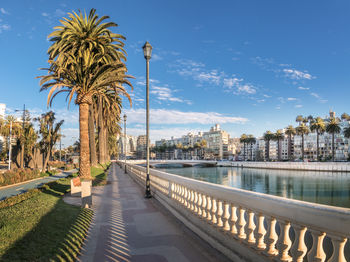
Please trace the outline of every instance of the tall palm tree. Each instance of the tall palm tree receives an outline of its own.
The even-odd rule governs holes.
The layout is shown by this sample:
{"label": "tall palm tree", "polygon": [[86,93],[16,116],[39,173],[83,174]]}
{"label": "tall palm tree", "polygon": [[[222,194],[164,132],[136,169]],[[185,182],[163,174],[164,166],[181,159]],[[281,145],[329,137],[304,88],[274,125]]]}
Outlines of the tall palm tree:
{"label": "tall palm tree", "polygon": [[324,121],[321,117],[317,117],[312,122],[310,126],[310,130],[313,132],[316,132],[317,138],[317,158],[318,162],[320,160],[319,151],[319,135],[324,133],[326,128],[325,125]]}
{"label": "tall palm tree", "polygon": [[302,140],[301,146],[302,156],[302,160],[304,160],[304,135],[307,135],[310,131],[308,126],[304,123],[299,123],[301,124],[297,127],[296,128],[296,133],[301,136]]}
{"label": "tall palm tree", "polygon": [[277,149],[278,161],[282,160],[281,159],[281,148],[280,141],[284,138],[284,134],[282,130],[280,128],[279,131],[278,129],[274,135],[273,139],[277,141],[277,146],[278,144]]}
{"label": "tall palm tree", "polygon": [[292,144],[291,146],[292,136],[294,136],[296,134],[296,130],[295,129],[292,125],[289,125],[285,130],[285,134],[288,135],[288,158],[290,161],[291,157],[291,152]]}
{"label": "tall palm tree", "polygon": [[330,119],[326,126],[326,131],[327,133],[332,134],[332,161],[336,160],[335,159],[335,151],[334,142],[335,134],[336,134],[340,133],[341,129],[339,125],[339,121],[338,119],[333,117],[333,118]]}
{"label": "tall palm tree", "polygon": [[246,134],[242,134],[240,138],[240,143],[243,143],[243,148],[244,146],[243,152],[244,150],[243,155],[243,159],[245,162],[246,158],[245,153],[246,152],[245,148],[246,150],[247,136]]}
{"label": "tall palm tree", "polygon": [[44,161],[42,171],[43,169],[43,172],[47,171],[49,158],[52,154],[53,148],[56,143],[60,139],[61,135],[60,133],[60,129],[64,121],[63,119],[59,122],[55,124],[55,113],[51,111],[48,112],[44,114],[42,114],[40,118],[37,118],[34,120],[39,121],[39,131],[41,135],[42,140],[41,138],[40,144],[41,150],[44,156]]}
{"label": "tall palm tree", "polygon": [[265,154],[268,161],[270,161],[270,154],[269,156],[270,148],[270,140],[272,140],[274,136],[274,134],[270,131],[266,131],[263,136],[264,139],[266,144],[265,145],[265,150],[266,154]]}
{"label": "tall palm tree", "polygon": [[84,178],[91,179],[90,168],[90,157],[88,124],[89,106],[92,102],[94,96],[101,95],[103,96],[108,88],[113,89],[116,93],[119,91],[126,93],[126,91],[122,84],[127,83],[126,68],[125,64],[119,61],[125,58],[125,52],[121,47],[121,39],[126,39],[120,35],[113,34],[109,28],[117,25],[111,22],[107,23],[101,23],[109,17],[105,16],[99,18],[96,14],[93,8],[88,15],[84,14],[70,13],[68,18],[61,20],[62,25],[55,28],[56,30],[48,36],[53,43],[48,51],[50,67],[46,69],[49,73],[44,76],[40,76],[41,91],[50,89],[48,97],[48,104],[51,105],[54,98],[60,93],[67,92],[68,105],[75,95],[76,97],[75,102],[79,107],[80,151],[80,168],[79,175]]}

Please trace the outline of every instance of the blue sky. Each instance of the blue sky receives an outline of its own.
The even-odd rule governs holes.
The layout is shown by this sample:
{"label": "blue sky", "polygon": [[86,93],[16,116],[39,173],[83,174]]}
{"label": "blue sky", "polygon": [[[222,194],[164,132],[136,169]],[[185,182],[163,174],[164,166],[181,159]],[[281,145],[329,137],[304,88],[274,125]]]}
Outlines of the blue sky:
{"label": "blue sky", "polygon": [[[109,15],[111,20],[120,26],[113,30],[126,36],[127,64],[129,73],[135,77],[132,109],[125,100],[124,107],[128,117],[128,133],[135,135],[145,134],[145,61],[141,48],[147,39],[154,48],[150,66],[151,88],[151,140],[180,136],[190,131],[208,130],[213,124],[218,123],[233,136],[239,136],[244,133],[260,136],[267,130],[275,131],[290,124],[295,125],[295,117],[300,114],[304,115],[325,116],[331,108],[339,114],[349,112],[350,52],[350,1],[249,1],[181,1],[29,1],[11,1],[5,0],[0,2],[0,41],[1,103],[5,103],[10,114],[25,103],[34,116],[48,110],[46,104],[47,92],[39,93],[39,81],[35,78],[41,74],[39,68],[47,66],[48,35],[67,12],[96,8],[99,15]],[[54,102],[53,108],[57,113],[57,117],[66,119],[63,130],[66,135],[65,144],[73,143],[78,136],[78,111],[74,104],[68,109],[63,95]]]}

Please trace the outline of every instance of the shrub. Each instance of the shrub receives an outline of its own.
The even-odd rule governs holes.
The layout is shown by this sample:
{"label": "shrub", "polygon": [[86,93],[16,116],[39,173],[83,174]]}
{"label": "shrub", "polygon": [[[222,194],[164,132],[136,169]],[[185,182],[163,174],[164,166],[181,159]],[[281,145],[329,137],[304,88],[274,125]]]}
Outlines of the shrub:
{"label": "shrub", "polygon": [[0,173],[0,186],[4,186],[22,182],[33,179],[38,178],[41,176],[40,171],[37,169],[28,169],[30,168],[23,169],[19,169],[15,168],[15,169],[8,171],[3,172],[5,173]]}

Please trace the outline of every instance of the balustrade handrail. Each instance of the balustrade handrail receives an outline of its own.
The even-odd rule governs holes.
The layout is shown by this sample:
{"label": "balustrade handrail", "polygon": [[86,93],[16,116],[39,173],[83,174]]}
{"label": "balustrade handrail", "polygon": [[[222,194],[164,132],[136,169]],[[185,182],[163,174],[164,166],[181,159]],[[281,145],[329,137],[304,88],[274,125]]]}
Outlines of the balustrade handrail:
{"label": "balustrade handrail", "polygon": [[[334,251],[328,261],[346,261],[344,254],[345,243],[350,236],[350,209],[313,203],[276,196],[200,181],[156,170],[150,169],[151,189],[153,193],[160,196],[176,206],[180,213],[188,210],[195,216],[209,223],[209,227],[220,229],[216,232],[230,232],[233,237],[248,248],[248,252],[261,256],[278,258],[279,261],[302,261],[307,252],[308,261],[325,261],[326,255],[323,249],[323,239],[330,236]],[[145,178],[146,168],[138,165],[127,163],[127,170],[142,182]],[[304,242],[306,230],[312,235],[313,242],[312,247],[308,249]],[[292,245],[289,233],[292,227],[296,235]],[[227,236],[227,234],[219,235],[209,230],[209,232],[219,238]],[[279,223],[279,235],[276,231],[276,223]],[[242,246],[235,251],[242,250]],[[118,161],[122,166],[125,163]],[[201,228],[206,230],[205,226]]]}
{"label": "balustrade handrail", "polygon": [[[189,188],[203,192],[207,194],[225,201],[229,201],[253,210],[259,212],[278,218],[285,219],[307,226],[317,227],[319,230],[326,229],[329,231],[330,225],[333,233],[343,235],[346,231],[350,237],[350,208],[337,207],[302,201],[276,196],[230,187],[192,179],[173,174],[151,169],[149,174],[175,183],[186,185]],[[145,168],[140,166],[132,166],[141,171],[145,171]],[[329,218],[333,221],[331,226]]]}

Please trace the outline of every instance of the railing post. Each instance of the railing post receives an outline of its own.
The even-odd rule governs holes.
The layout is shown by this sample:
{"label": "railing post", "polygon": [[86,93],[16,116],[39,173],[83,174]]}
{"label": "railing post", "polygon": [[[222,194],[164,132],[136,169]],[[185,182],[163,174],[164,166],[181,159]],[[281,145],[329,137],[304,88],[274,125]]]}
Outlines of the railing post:
{"label": "railing post", "polygon": [[346,262],[345,256],[344,253],[344,248],[347,241],[347,239],[346,237],[331,235],[327,234],[331,239],[333,247],[333,253],[331,257],[327,262]]}
{"label": "railing post", "polygon": [[268,227],[267,234],[267,247],[266,252],[265,254],[269,256],[276,256],[278,252],[275,247],[275,243],[277,242],[278,236],[276,232],[276,220],[275,218],[270,216],[266,216],[267,223]]}
{"label": "railing post", "polygon": [[245,215],[245,211],[240,205],[239,209],[238,226],[238,237],[243,240],[245,240],[246,239],[245,228],[246,221],[245,220],[244,213]]}
{"label": "railing post", "polygon": [[286,262],[292,261],[292,259],[288,254],[288,252],[291,246],[291,241],[289,237],[290,223],[291,222],[283,221],[279,221],[281,231],[277,242],[277,246],[280,260]]}
{"label": "railing post", "polygon": [[295,239],[291,249],[291,253],[293,258],[293,261],[299,262],[303,262],[305,254],[307,253],[307,248],[305,244],[305,234],[307,229],[305,226],[301,226],[293,223],[292,226],[293,230],[294,228],[295,235]]}
{"label": "railing post", "polygon": [[261,213],[258,214],[257,223],[258,223],[256,232],[255,236],[256,240],[256,249],[262,251],[266,249],[266,245],[264,241],[264,238],[267,231],[265,230],[264,221],[265,218],[264,217]]}
{"label": "railing post", "polygon": [[312,248],[307,255],[308,261],[314,261],[321,262],[325,261],[326,257],[326,255],[323,249],[323,241],[326,234],[324,233],[326,232],[322,232],[315,230],[310,229],[311,234],[313,239],[313,243]]}
{"label": "railing post", "polygon": [[247,238],[247,243],[251,245],[254,245],[256,241],[255,237],[254,236],[254,231],[256,227],[255,223],[254,222],[254,212],[250,210],[248,210],[248,222],[246,226],[246,231],[248,235]]}
{"label": "railing post", "polygon": [[231,211],[230,226],[231,228],[230,232],[235,236],[237,235],[238,231],[236,225],[238,219],[237,214],[237,209],[235,205],[233,204],[231,204]]}

